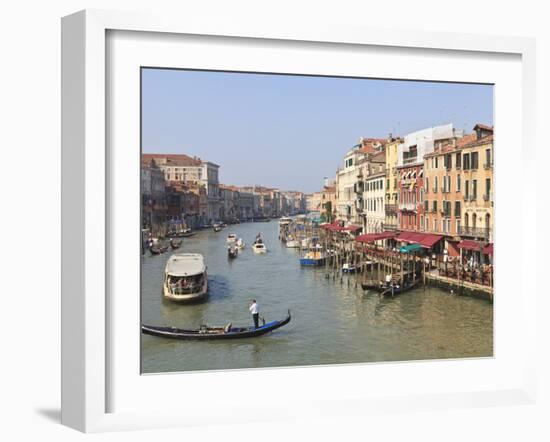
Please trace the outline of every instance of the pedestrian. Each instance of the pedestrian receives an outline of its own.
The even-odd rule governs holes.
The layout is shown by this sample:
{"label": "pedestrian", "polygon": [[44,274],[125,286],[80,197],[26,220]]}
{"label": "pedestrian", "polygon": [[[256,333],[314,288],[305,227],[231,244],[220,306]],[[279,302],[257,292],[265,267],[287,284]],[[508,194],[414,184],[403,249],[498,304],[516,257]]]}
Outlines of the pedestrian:
{"label": "pedestrian", "polygon": [[259,324],[259,309],[255,299],[253,299],[249,309],[252,315],[254,322],[254,327],[257,328],[258,328]]}

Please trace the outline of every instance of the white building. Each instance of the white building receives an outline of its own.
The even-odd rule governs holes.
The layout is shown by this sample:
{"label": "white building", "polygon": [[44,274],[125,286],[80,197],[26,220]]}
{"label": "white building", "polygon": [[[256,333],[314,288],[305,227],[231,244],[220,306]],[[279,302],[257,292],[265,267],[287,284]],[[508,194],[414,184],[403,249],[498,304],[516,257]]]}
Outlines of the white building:
{"label": "white building", "polygon": [[364,178],[362,203],[363,207],[362,215],[363,217],[363,233],[379,233],[383,231],[383,227],[385,220],[385,197],[386,183],[385,160],[385,152],[381,152],[372,156],[363,171]]}

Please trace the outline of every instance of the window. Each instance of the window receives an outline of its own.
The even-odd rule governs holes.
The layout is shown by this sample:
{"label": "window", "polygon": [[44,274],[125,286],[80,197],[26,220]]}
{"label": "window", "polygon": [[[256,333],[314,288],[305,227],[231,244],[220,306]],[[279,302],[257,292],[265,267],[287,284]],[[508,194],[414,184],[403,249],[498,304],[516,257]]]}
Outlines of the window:
{"label": "window", "polygon": [[472,152],[471,155],[471,169],[473,169],[474,170],[478,168],[478,156],[479,156],[478,152]]}
{"label": "window", "polygon": [[459,175],[457,175],[456,186],[456,191],[459,192],[461,191],[461,176]]}
{"label": "window", "polygon": [[437,212],[437,201],[434,200],[433,203],[433,212]]}
{"label": "window", "polygon": [[466,170],[470,170],[470,155],[468,154],[464,154],[463,157],[463,169]]}
{"label": "window", "polygon": [[437,170],[438,166],[438,157],[435,157],[435,167]]}
{"label": "window", "polygon": [[446,154],[444,158],[445,168],[447,169],[451,169],[452,167],[452,158],[451,154]]}
{"label": "window", "polygon": [[462,156],[461,153],[457,153],[455,156],[455,160],[456,168],[459,169],[461,168],[461,160]]}
{"label": "window", "polygon": [[465,182],[465,198],[468,199],[469,197],[469,182],[467,179]]}
{"label": "window", "polygon": [[447,192],[451,192],[451,176],[447,176]]}
{"label": "window", "polygon": [[424,202],[424,209],[426,213],[429,211],[429,202],[430,201],[426,200]]}
{"label": "window", "polygon": [[477,199],[477,180],[473,179],[475,180],[472,180],[472,195],[474,199]]}
{"label": "window", "polygon": [[455,207],[454,216],[458,218],[461,216],[461,202],[459,201],[455,201]]}
{"label": "window", "polygon": [[456,218],[456,233],[460,233],[461,225],[461,221],[459,217],[457,220]]}
{"label": "window", "polygon": [[491,153],[491,149],[486,149],[485,154],[485,165],[486,167],[490,167],[492,162]]}
{"label": "window", "polygon": [[434,177],[434,192],[437,192],[438,184],[438,177],[436,177],[438,176]]}
{"label": "window", "polygon": [[429,180],[427,176],[425,179],[425,187],[428,194],[429,192]]}
{"label": "window", "polygon": [[485,187],[485,196],[487,200],[489,199],[491,191],[491,180],[490,178],[486,178]]}
{"label": "window", "polygon": [[433,231],[436,232],[437,232],[437,221],[435,218],[433,221]]}

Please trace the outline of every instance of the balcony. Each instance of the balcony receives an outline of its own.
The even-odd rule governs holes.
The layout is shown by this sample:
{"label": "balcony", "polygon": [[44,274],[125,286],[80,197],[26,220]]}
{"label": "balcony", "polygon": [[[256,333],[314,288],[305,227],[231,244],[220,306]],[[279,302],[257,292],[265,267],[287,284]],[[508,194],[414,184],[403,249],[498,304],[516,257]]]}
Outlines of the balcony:
{"label": "balcony", "polygon": [[465,227],[459,227],[458,234],[464,237],[470,237],[483,239],[488,240],[491,234],[491,228]]}
{"label": "balcony", "polygon": [[493,168],[493,164],[491,163],[484,163],[484,165],[483,166],[485,170],[489,170]]}
{"label": "balcony", "polygon": [[399,206],[399,210],[401,211],[416,212],[417,210],[417,204],[415,203],[400,203]]}
{"label": "balcony", "polygon": [[389,215],[398,213],[397,212],[397,205],[395,204],[386,204],[385,207],[385,213]]}
{"label": "balcony", "polygon": [[383,223],[382,226],[382,230],[385,231],[396,231],[400,228],[399,227],[397,223]]}
{"label": "balcony", "polygon": [[407,165],[416,164],[418,162],[418,158],[416,157],[410,157],[412,158],[403,159],[403,165]]}

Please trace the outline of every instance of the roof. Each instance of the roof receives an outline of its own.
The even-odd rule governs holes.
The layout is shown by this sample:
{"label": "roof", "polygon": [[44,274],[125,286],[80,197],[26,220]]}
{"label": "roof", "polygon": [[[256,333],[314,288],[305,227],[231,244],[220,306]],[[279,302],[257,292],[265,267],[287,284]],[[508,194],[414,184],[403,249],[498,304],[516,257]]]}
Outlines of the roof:
{"label": "roof", "polygon": [[143,153],[142,156],[142,163],[148,164],[151,160],[155,159],[162,159],[166,161],[166,165],[177,166],[182,166],[186,167],[193,166],[201,166],[203,162],[198,158],[194,158],[184,154],[160,154]]}
{"label": "roof", "polygon": [[430,234],[415,232],[401,232],[396,239],[400,241],[403,241],[411,243],[416,243],[420,244],[423,248],[431,248],[439,241],[444,237],[441,235]]}
{"label": "roof", "polygon": [[204,273],[206,269],[203,256],[199,254],[182,253],[184,254],[175,254],[170,257],[166,265],[165,273],[175,276],[189,276],[198,275]]}
{"label": "roof", "polygon": [[486,125],[478,123],[474,126],[474,130],[478,129],[477,128],[488,131],[493,132],[494,130],[495,129],[491,126]]}

